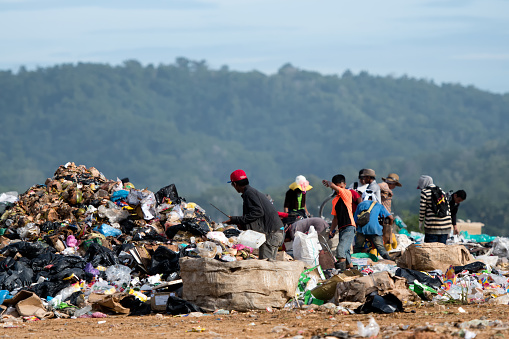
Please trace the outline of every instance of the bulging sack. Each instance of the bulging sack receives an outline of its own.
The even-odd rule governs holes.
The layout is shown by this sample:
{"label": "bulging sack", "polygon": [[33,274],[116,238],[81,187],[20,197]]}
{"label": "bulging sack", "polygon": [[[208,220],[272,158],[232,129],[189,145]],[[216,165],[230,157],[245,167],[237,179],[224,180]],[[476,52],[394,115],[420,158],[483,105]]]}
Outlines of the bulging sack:
{"label": "bulging sack", "polygon": [[283,308],[287,301],[295,296],[300,275],[304,269],[304,263],[300,261],[280,261],[248,260],[229,262],[222,262],[218,260],[206,258],[195,258],[185,257],[180,259],[180,273],[183,283],[182,298],[206,310],[224,309],[241,311],[256,310],[262,310],[268,307]]}
{"label": "bulging sack", "polygon": [[462,245],[447,245],[440,243],[425,243],[421,244],[412,244],[406,248],[397,262],[398,267],[407,268],[420,271],[432,271],[438,269],[444,272],[450,266],[462,266],[468,264],[474,260],[469,251]]}
{"label": "bulging sack", "polygon": [[300,260],[304,262],[310,267],[314,266],[319,265],[319,253],[322,248],[319,241],[317,232],[312,225],[309,229],[308,234],[303,233],[298,231],[295,233],[293,245],[293,255],[296,260]]}

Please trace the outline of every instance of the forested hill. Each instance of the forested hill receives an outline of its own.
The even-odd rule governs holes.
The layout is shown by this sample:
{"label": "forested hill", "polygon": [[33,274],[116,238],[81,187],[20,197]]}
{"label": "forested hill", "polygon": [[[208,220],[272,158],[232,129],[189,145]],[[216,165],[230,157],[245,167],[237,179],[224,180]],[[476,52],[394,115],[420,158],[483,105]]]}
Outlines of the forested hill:
{"label": "forested hill", "polygon": [[[403,77],[378,77],[367,73],[353,74],[348,71],[338,76],[297,69],[289,64],[282,66],[276,75],[266,75],[256,71],[244,73],[232,71],[225,66],[211,70],[204,61],[197,62],[179,58],[172,64],[143,66],[136,61],[127,61],[121,66],[94,64],[61,65],[32,71],[0,72],[0,108],[2,123],[0,158],[0,191],[16,190],[21,192],[51,176],[57,167],[69,161],[98,168],[107,178],[128,177],[139,188],[147,187],[155,191],[169,183],[175,183],[181,195],[228,206],[232,212],[240,209],[240,198],[225,185],[231,170],[245,168],[254,187],[274,192],[280,205],[280,197],[298,173],[317,180],[311,184],[317,187],[320,179],[341,172],[352,182],[360,168],[369,167],[376,169],[378,178],[392,172],[399,173],[404,186],[395,190],[397,203],[415,213],[416,185],[420,174],[432,175],[436,183],[447,189],[470,188],[469,197],[460,210],[464,218],[485,222],[491,234],[509,234],[509,220],[500,209],[509,188],[502,175],[507,172],[509,94],[500,95],[454,84],[437,85],[430,81]],[[324,196],[315,196],[317,203]]]}

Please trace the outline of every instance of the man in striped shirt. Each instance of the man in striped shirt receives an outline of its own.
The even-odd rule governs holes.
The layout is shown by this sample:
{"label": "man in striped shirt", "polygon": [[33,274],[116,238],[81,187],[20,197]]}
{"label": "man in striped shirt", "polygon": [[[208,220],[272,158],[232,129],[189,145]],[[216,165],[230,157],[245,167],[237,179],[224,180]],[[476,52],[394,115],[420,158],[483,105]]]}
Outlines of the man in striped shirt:
{"label": "man in striped shirt", "polygon": [[433,242],[437,242],[445,244],[448,237],[451,231],[452,223],[450,213],[444,217],[438,217],[432,210],[431,187],[435,187],[433,180],[430,176],[424,175],[420,176],[417,188],[421,190],[420,199],[419,226],[420,230],[424,224],[425,243]]}

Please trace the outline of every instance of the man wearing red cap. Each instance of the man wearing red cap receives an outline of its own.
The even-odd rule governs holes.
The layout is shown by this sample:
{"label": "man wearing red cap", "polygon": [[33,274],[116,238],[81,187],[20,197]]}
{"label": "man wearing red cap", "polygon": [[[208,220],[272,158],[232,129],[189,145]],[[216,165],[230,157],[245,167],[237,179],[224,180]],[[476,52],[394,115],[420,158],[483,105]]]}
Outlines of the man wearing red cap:
{"label": "man wearing red cap", "polygon": [[265,234],[267,240],[259,247],[259,258],[264,259],[275,260],[278,248],[283,242],[283,230],[284,226],[276,210],[265,194],[260,192],[249,185],[249,181],[246,174],[243,170],[239,169],[231,173],[229,182],[235,189],[238,193],[242,194],[243,204],[243,216],[229,216],[230,220],[223,222],[227,224],[236,224],[242,230],[251,230]]}

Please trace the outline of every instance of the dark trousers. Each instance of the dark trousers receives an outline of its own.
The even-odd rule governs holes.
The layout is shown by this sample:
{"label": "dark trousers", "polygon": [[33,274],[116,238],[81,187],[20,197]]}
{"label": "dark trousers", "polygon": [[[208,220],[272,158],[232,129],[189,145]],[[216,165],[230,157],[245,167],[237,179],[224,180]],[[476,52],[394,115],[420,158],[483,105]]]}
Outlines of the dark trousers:
{"label": "dark trousers", "polygon": [[436,242],[446,244],[447,238],[448,238],[448,234],[431,234],[425,233],[425,237],[424,242],[427,243]]}

